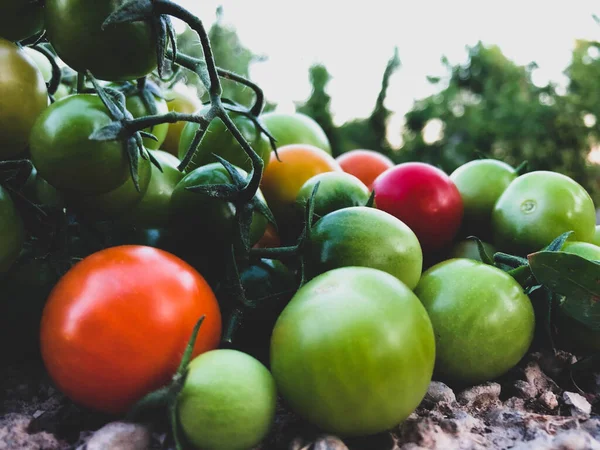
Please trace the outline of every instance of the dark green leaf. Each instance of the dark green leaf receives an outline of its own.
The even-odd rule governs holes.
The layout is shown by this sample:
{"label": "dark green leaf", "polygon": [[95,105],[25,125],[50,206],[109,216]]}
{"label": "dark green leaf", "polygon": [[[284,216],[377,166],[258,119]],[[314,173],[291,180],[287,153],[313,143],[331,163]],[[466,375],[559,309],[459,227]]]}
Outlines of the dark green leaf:
{"label": "dark green leaf", "polygon": [[483,243],[478,237],[474,236],[470,236],[466,238],[469,240],[473,240],[476,242],[481,260],[486,264],[490,265],[494,265],[494,261],[493,258],[488,255],[483,244]]}
{"label": "dark green leaf", "polygon": [[548,251],[557,251],[561,250],[564,244],[567,240],[574,232],[573,231],[569,231],[564,233],[558,237],[543,250]]}
{"label": "dark green leaf", "polygon": [[367,207],[374,207],[375,197],[375,193],[374,189],[371,193],[367,202],[365,205]]}
{"label": "dark green leaf", "polygon": [[144,21],[150,19],[153,15],[153,4],[152,0],[133,0],[123,4],[121,7],[109,15],[102,25],[102,29],[106,29],[108,27],[113,25],[131,22]]}
{"label": "dark green leaf", "polygon": [[502,264],[512,268],[516,268],[520,266],[527,265],[529,261],[525,258],[500,252],[496,252],[493,257],[495,264]]}
{"label": "dark green leaf", "polygon": [[100,141],[105,141],[118,140],[122,136],[125,131],[123,125],[120,121],[116,121],[110,123],[110,124],[96,130],[89,136],[89,140]]}
{"label": "dark green leaf", "polygon": [[139,175],[138,171],[139,167],[139,153],[137,144],[134,139],[128,139],[126,146],[126,153],[129,161],[130,173],[135,187],[138,192],[140,192],[139,179]]}
{"label": "dark green leaf", "polygon": [[93,76],[90,71],[87,71],[87,77],[92,83],[96,92],[106,107],[109,111],[112,119],[118,121],[126,118],[121,109],[118,105],[118,102],[115,97],[117,93],[122,96],[122,94],[117,91],[109,89],[105,89],[99,85],[97,81]]}
{"label": "dark green leaf", "polygon": [[228,161],[217,154],[213,153],[213,155],[221,164],[226,170],[232,180],[233,184],[237,186],[241,190],[247,185],[247,181],[237,168],[232,164]]}

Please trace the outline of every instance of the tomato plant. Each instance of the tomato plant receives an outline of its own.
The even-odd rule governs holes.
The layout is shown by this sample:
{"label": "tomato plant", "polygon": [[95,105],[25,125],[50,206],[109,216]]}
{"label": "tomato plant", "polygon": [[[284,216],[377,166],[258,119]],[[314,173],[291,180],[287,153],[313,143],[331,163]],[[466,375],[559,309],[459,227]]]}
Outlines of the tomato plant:
{"label": "tomato plant", "polygon": [[10,268],[17,258],[23,246],[25,238],[25,232],[21,218],[17,209],[7,189],[0,186],[0,273],[6,272]]}
{"label": "tomato plant", "polygon": [[410,415],[423,399],[431,379],[435,357],[434,336],[430,321],[425,310],[413,292],[397,279],[382,271],[361,267],[347,267],[326,272],[300,288],[278,319],[273,332],[271,344],[271,366],[279,391],[295,412],[327,432],[343,435],[368,435],[384,431],[396,425]]}
{"label": "tomato plant", "polygon": [[306,268],[311,277],[336,268],[348,266],[361,266],[375,268],[392,274],[412,289],[416,286],[421,275],[423,259],[421,248],[417,238],[410,228],[398,219],[385,212],[366,207],[351,207],[332,212],[321,219],[312,228],[306,249]]}
{"label": "tomato plant", "polygon": [[591,242],[594,236],[596,219],[594,204],[591,198],[582,186],[567,176],[558,173],[545,171],[537,171],[520,176],[508,186],[495,205],[492,215],[493,242],[499,250],[523,254],[541,249],[552,242],[558,236],[568,231],[574,231],[573,240]]}
{"label": "tomato plant", "polygon": [[370,150],[357,149],[344,153],[336,158],[337,161],[345,172],[355,176],[363,182],[367,186],[369,190],[372,190],[373,183],[379,175],[388,169],[394,166],[394,162],[384,155],[378,152]]}
{"label": "tomato plant", "polygon": [[424,252],[429,252],[441,249],[448,245],[456,235],[460,226],[463,214],[463,206],[460,193],[450,178],[440,169],[425,163],[412,162],[398,165],[381,174],[374,182],[375,200],[376,207],[393,215],[401,220],[412,229],[417,236]]}
{"label": "tomato plant", "polygon": [[90,3],[79,0],[45,0],[45,21],[48,38],[60,58],[76,71],[85,73],[87,69],[97,78],[110,81],[133,80],[147,75],[157,67],[156,36],[150,21],[140,21],[101,28],[107,17],[125,3],[125,0],[96,0]]}
{"label": "tomato plant", "polygon": [[221,319],[218,304],[212,291],[201,275],[186,263],[173,255],[155,248],[140,246],[120,246],[106,249],[89,256],[78,263],[61,279],[51,292],[44,310],[41,325],[41,349],[44,362],[50,375],[59,388],[76,403],[107,413],[122,413],[143,396],[166,383],[176,370],[195,323],[202,315],[206,316],[194,348],[194,355],[216,348],[220,339]]}
{"label": "tomato plant", "polygon": [[[191,168],[202,166],[217,161],[213,153],[225,159],[232,164],[250,172],[251,166],[250,160],[240,145],[221,120],[217,118],[210,123],[205,134],[191,163]],[[266,168],[268,164],[271,148],[269,140],[249,118],[242,114],[230,112],[230,116],[244,137],[258,155],[263,159]],[[184,126],[179,143],[179,158],[183,159],[188,150],[199,127],[197,123],[189,122]]]}
{"label": "tomato plant", "polygon": [[532,341],[535,326],[534,311],[529,299],[518,282],[509,275],[498,268],[468,259],[452,259],[436,265],[423,273],[415,292],[425,307],[432,322],[436,340],[436,373],[448,380],[467,383],[477,383],[493,379],[503,374],[517,364],[527,351]]}
{"label": "tomato plant", "polygon": [[323,150],[331,155],[331,146],[326,134],[318,123],[314,119],[304,114],[296,112],[289,114],[277,112],[270,112],[262,115],[261,119],[277,142],[277,147],[281,147],[293,144],[305,144],[314,146]]}
{"label": "tomato plant", "polygon": [[0,79],[0,159],[10,159],[18,157],[24,153],[28,144],[30,133],[37,118],[48,105],[47,89],[42,75],[30,57],[15,44],[4,39],[0,38],[0,67],[2,67],[2,75]]}
{"label": "tomato plant", "polygon": [[[167,103],[168,110],[183,113],[191,114],[201,109],[202,104],[197,95],[196,91],[191,88],[181,84],[177,85],[173,88],[164,92],[164,97]],[[169,124],[167,134],[161,148],[177,157],[179,154],[179,144],[181,135],[187,122],[176,122]]]}
{"label": "tomato plant", "polygon": [[44,25],[43,4],[40,2],[32,2],[20,0],[2,0],[0,3],[0,11],[2,11],[2,15],[0,15],[0,37],[13,41],[20,41],[36,34],[42,31]]}

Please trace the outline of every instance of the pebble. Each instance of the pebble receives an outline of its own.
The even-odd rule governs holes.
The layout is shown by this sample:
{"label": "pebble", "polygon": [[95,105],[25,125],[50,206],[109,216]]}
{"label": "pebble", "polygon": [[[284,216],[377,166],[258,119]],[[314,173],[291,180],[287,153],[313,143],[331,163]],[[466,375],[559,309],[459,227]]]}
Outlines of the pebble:
{"label": "pebble", "polygon": [[441,382],[436,381],[432,381],[429,386],[428,390],[425,396],[424,401],[435,404],[442,402],[451,403],[456,401],[456,396],[452,389],[445,384]]}
{"label": "pebble", "polygon": [[115,450],[147,450],[150,448],[151,434],[148,428],[142,425],[138,424],[119,422],[112,422],[97,430],[91,437],[85,446],[80,448],[87,450],[104,450],[108,449]]}
{"label": "pebble", "polygon": [[490,404],[499,400],[500,392],[501,394],[501,387],[499,383],[493,382],[475,386],[467,389],[459,393],[457,397],[459,403],[463,404],[482,403],[486,403]]}
{"label": "pebble", "polygon": [[565,403],[571,407],[571,415],[590,415],[592,407],[590,403],[581,395],[577,393],[565,391],[563,395],[563,399]]}
{"label": "pebble", "polygon": [[549,391],[545,392],[539,396],[538,401],[541,405],[550,410],[554,410],[558,405],[558,401],[556,396],[553,392]]}

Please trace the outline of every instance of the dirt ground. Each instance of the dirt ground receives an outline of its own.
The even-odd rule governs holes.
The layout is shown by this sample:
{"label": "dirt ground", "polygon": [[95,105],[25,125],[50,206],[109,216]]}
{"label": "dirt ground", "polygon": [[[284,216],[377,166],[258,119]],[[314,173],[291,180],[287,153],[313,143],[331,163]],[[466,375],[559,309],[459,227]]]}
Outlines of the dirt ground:
{"label": "dirt ground", "polygon": [[[403,424],[389,432],[367,438],[342,440],[336,437],[321,434],[280,405],[272,432],[258,449],[323,450],[416,450],[425,449],[448,450],[503,449],[530,450],[600,450],[600,374],[586,373],[572,377],[567,367],[575,358],[568,353],[548,354],[535,353],[530,355],[516,368],[496,382],[466,388],[450,387],[440,382],[432,382],[426,397],[420,406]],[[80,450],[136,450],[172,448],[164,431],[122,422],[78,408],[67,399],[52,385],[39,362],[0,368],[0,449],[41,450],[75,449]]]}

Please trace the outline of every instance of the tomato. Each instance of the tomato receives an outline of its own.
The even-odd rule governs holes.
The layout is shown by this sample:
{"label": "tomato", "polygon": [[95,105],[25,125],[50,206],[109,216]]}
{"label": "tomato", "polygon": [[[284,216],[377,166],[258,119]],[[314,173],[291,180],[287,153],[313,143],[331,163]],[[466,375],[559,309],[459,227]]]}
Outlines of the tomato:
{"label": "tomato", "polygon": [[344,153],[336,158],[336,159],[344,171],[355,176],[359,179],[371,190],[374,181],[381,173],[394,166],[394,162],[384,155],[378,152],[370,150],[357,149]]}
{"label": "tomato", "polygon": [[41,349],[44,362],[51,377],[62,392],[78,404],[100,411],[118,414],[124,412],[143,396],[168,382],[178,367],[196,321],[206,315],[193,350],[194,355],[216,348],[219,342],[221,329],[220,311],[214,294],[201,275],[183,261],[171,254],[154,248],[142,246],[120,246],[106,249],[88,256],[68,271],[51,292],[44,310],[41,325]]}
{"label": "tomato", "polygon": [[17,209],[8,191],[0,185],[0,273],[6,272],[10,268],[17,258],[23,246],[25,238],[25,232],[21,218]]}
{"label": "tomato", "polygon": [[368,202],[369,194],[367,187],[357,178],[350,174],[338,172],[326,172],[315,176],[306,181],[302,186],[297,195],[296,204],[301,214],[302,214],[316,184],[319,183],[319,187],[315,196],[314,203],[314,212],[318,217],[322,217],[331,212],[341,209],[354,206],[364,206]]}
{"label": "tomato", "polygon": [[153,164],[151,169],[152,173],[148,187],[140,202],[135,205],[130,211],[120,218],[121,221],[133,224],[140,227],[151,228],[158,228],[165,227],[169,224],[171,196],[176,186],[184,176],[177,168],[179,161],[175,156],[163,151],[155,150],[151,152],[161,165],[162,172]]}
{"label": "tomato", "polygon": [[68,65],[78,72],[90,71],[96,78],[109,81],[132,80],[143,77],[157,68],[156,34],[150,21],[142,21],[101,28],[106,18],[124,4],[127,0],[96,0],[92,3],[81,0],[45,0],[45,20],[48,38],[59,57]]}
{"label": "tomato", "polygon": [[441,249],[450,244],[457,233],[461,223],[463,212],[462,200],[458,190],[450,178],[440,169],[425,163],[412,162],[398,165],[381,174],[374,182],[375,200],[376,207],[393,215],[407,224],[417,236],[424,252],[431,252]]}
{"label": "tomato", "polygon": [[561,251],[574,254],[593,261],[600,261],[600,247],[594,244],[586,242],[568,241],[564,245]]}
{"label": "tomato", "polygon": [[532,341],[535,325],[534,312],[530,301],[517,281],[498,268],[468,259],[452,259],[436,265],[423,274],[415,292],[425,307],[432,322],[436,340],[436,372],[445,379],[473,384],[490,380],[500,376],[517,364],[527,351]]}
{"label": "tomato", "polygon": [[256,248],[275,248],[281,246],[281,240],[277,231],[273,225],[273,224],[268,223],[264,234],[254,246]]}
{"label": "tomato", "polygon": [[278,149],[279,161],[273,151],[271,155],[271,160],[263,175],[261,187],[269,206],[277,219],[279,227],[283,230],[287,222],[294,222],[296,211],[296,201],[298,193],[305,182],[314,176],[321,173],[337,171],[341,172],[339,165],[331,156],[324,151],[316,147],[305,144],[284,146]]}
{"label": "tomato", "polygon": [[61,193],[59,192],[38,174],[36,168],[32,166],[32,170],[26,183],[23,187],[23,193],[32,201],[48,207],[57,208],[62,208],[64,205],[64,199]]}
{"label": "tomato", "polygon": [[[217,161],[213,154],[214,153],[231,163],[247,171],[251,170],[251,161],[242,148],[221,120],[216,117],[210,124],[192,160],[192,167],[202,166]],[[238,113],[229,112],[230,117],[244,137],[258,155],[263,159],[265,168],[269,162],[271,148],[267,136],[259,130],[249,118]],[[179,158],[183,159],[188,150],[199,127],[196,123],[190,122],[184,126],[179,143]],[[201,113],[207,110],[203,109]]]}
{"label": "tomato", "polygon": [[24,153],[28,144],[30,132],[37,118],[48,105],[47,89],[42,75],[30,57],[13,43],[0,38],[0,65],[2,72],[0,79],[0,159],[10,159],[19,157]]}
{"label": "tomato", "polygon": [[[192,88],[183,84],[177,84],[174,88],[164,92],[164,97],[167,103],[168,110],[182,113],[191,114],[201,109],[202,104],[197,95],[197,92]],[[162,146],[162,149],[176,156],[179,156],[179,143],[182,132],[187,122],[176,122],[168,125],[168,131]]]}
{"label": "tomato", "polygon": [[288,145],[295,144],[308,144],[319,148],[331,155],[331,146],[327,136],[322,128],[314,119],[304,114],[296,112],[291,114],[276,112],[270,112],[262,115],[261,118],[271,134],[276,139],[278,148]]}
{"label": "tomato", "polygon": [[183,432],[192,445],[198,448],[217,450],[252,449],[266,437],[274,421],[277,396],[275,381],[269,371],[258,361],[250,356],[235,350],[221,349],[204,353],[196,358],[190,363],[183,388],[178,398],[177,410]]}
{"label": "tomato", "polygon": [[596,218],[594,205],[592,199],[582,186],[565,175],[546,171],[536,171],[521,176],[511,183],[497,201],[492,214],[493,242],[499,250],[517,253],[523,255],[529,252],[540,250],[566,231],[574,231],[573,240],[589,242],[594,238]]}
{"label": "tomato", "polygon": [[125,143],[120,141],[93,141],[88,138],[93,132],[113,122],[108,111],[98,96],[90,94],[80,94],[66,97],[49,106],[38,118],[31,133],[30,146],[31,158],[40,175],[58,190],[73,191],[79,194],[90,195],[104,194],[123,185],[130,175],[129,166]]}
{"label": "tomato", "polygon": [[463,202],[464,210],[463,228],[466,234],[475,234],[482,238],[490,238],[490,220],[495,203],[508,186],[518,176],[514,168],[503,162],[491,159],[482,159],[469,162],[456,169],[450,176],[460,193]]}
{"label": "tomato", "polygon": [[295,412],[325,431],[345,436],[375,434],[393,427],[408,417],[423,399],[431,379],[435,357],[434,336],[430,320],[418,299],[404,284],[385,272],[364,267],[347,267],[326,272],[300,288],[278,319],[273,332],[271,344],[271,368],[280,393]]}
{"label": "tomato", "polygon": [[[475,241],[471,240],[465,240],[457,243],[453,246],[449,254],[449,258],[463,258],[481,261],[478,245]],[[492,258],[496,251],[494,247],[490,244],[486,242],[482,242],[484,248],[488,256]]]}
{"label": "tomato", "polygon": [[47,83],[51,81],[52,75],[52,65],[46,56],[45,56],[40,52],[30,47],[24,47],[23,51],[31,58],[42,75],[44,80]]}
{"label": "tomato", "polygon": [[392,274],[412,289],[416,286],[421,275],[423,259],[422,253],[418,240],[412,230],[401,221],[387,213],[369,207],[352,207],[336,211],[325,216],[313,226],[306,248],[306,268],[311,277],[335,268],[349,266],[361,266],[375,268]]}
{"label": "tomato", "polygon": [[0,0],[0,10],[2,13],[0,16],[0,37],[13,41],[20,41],[41,32],[44,26],[43,7],[43,3],[30,1],[16,0]]}
{"label": "tomato", "polygon": [[596,225],[595,230],[594,236],[592,240],[592,243],[596,245],[600,245],[600,225]]}

